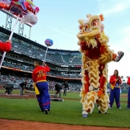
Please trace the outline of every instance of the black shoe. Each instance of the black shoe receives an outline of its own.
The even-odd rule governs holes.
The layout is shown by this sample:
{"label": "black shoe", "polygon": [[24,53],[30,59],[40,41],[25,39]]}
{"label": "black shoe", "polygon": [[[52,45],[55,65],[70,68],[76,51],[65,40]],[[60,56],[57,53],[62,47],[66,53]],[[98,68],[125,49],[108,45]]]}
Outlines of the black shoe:
{"label": "black shoe", "polygon": [[115,59],[116,62],[119,62],[122,57],[124,56],[124,52],[120,52],[122,51],[118,52],[118,55]]}
{"label": "black shoe", "polygon": [[45,114],[49,114],[48,109],[45,109]]}

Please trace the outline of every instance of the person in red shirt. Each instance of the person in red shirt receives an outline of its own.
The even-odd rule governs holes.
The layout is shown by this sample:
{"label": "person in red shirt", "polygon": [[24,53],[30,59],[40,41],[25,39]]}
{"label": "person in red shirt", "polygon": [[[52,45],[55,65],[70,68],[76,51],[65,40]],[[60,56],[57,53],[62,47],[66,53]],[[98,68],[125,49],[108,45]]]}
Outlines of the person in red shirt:
{"label": "person in red shirt", "polygon": [[48,114],[50,110],[50,96],[48,90],[48,85],[46,79],[46,72],[49,72],[50,70],[50,69],[43,61],[43,66],[41,66],[41,62],[39,61],[34,61],[34,65],[35,69],[34,69],[32,74],[32,78],[36,86],[35,87],[35,93],[37,88],[38,92],[37,94],[36,92],[36,95],[41,111],[45,112],[45,114]]}
{"label": "person in red shirt", "polygon": [[128,93],[128,97],[127,108],[130,109],[130,77],[128,77],[127,82],[128,86],[129,84]]}
{"label": "person in red shirt", "polygon": [[110,103],[108,104],[110,104],[109,108],[112,108],[112,106],[115,98],[116,102],[117,108],[121,109],[120,104],[120,85],[122,82],[122,81],[119,75],[118,74],[118,70],[115,70],[113,75],[110,77],[110,81],[109,81],[111,85],[110,98]]}
{"label": "person in red shirt", "polygon": [[11,49],[11,42],[12,41],[8,40],[5,42],[1,42],[0,40],[0,51],[2,52],[6,51],[4,52],[9,52]]}

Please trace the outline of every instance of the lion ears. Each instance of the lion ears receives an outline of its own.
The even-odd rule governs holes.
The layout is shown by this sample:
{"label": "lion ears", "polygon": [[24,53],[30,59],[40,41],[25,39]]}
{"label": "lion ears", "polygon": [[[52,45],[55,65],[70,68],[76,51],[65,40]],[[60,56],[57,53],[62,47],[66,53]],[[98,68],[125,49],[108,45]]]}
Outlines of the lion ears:
{"label": "lion ears", "polygon": [[[99,17],[102,22],[104,19],[104,18],[103,14],[100,14]],[[88,13],[87,18],[90,18],[94,16],[90,14],[89,14]]]}
{"label": "lion ears", "polygon": [[83,19],[79,19],[78,21],[80,25],[84,25],[84,20]]}
{"label": "lion ears", "polygon": [[100,14],[99,16],[101,21],[105,20],[104,19],[104,18],[103,14]]}
{"label": "lion ears", "polygon": [[[93,15],[89,14],[88,13],[87,18],[91,20],[92,19],[94,18],[97,19],[95,18],[100,19],[101,22],[102,20],[103,22],[104,18],[103,14],[97,15]],[[77,21],[81,24],[79,25],[83,25],[88,22],[87,21],[87,20],[80,19]]]}

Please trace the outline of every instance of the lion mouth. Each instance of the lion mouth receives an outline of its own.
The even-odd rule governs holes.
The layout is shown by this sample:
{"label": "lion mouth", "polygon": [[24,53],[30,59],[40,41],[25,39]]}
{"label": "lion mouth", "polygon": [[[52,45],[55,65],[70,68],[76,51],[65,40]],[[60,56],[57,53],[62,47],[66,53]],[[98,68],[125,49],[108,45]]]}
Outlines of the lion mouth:
{"label": "lion mouth", "polygon": [[88,30],[87,31],[83,33],[79,33],[77,36],[79,39],[82,38],[88,37],[89,38],[95,37],[97,35],[101,32],[101,28],[97,28],[93,30],[92,29]]}
{"label": "lion mouth", "polygon": [[88,28],[84,31],[87,33],[91,32],[93,30],[90,28]]}

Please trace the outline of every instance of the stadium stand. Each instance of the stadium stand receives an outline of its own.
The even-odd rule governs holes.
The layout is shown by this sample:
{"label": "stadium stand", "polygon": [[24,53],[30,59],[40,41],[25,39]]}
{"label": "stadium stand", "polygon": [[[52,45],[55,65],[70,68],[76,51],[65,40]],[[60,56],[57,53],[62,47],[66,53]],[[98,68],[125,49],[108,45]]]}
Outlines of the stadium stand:
{"label": "stadium stand", "polygon": [[[1,70],[1,74],[6,75],[5,77],[7,78],[7,75],[18,75],[14,77],[16,78],[16,82],[22,82],[17,79],[19,77],[25,77],[31,78],[31,75],[33,68],[34,70],[33,63],[35,59],[42,60],[44,59],[44,55],[46,50],[46,47],[31,40],[19,35],[15,33],[14,34],[12,40],[12,50],[8,53],[7,53]],[[80,52],[78,51],[63,50],[57,49],[50,49],[49,47],[46,58],[46,63],[50,66],[51,70],[47,75],[48,80],[51,81],[59,81],[57,82],[62,83],[66,80],[73,86],[76,88],[76,83],[81,85],[80,75],[81,69],[81,63],[80,58],[75,57],[80,55]],[[2,27],[0,27],[0,39],[1,41],[5,41],[8,40],[10,33],[10,31]],[[0,51],[0,56],[1,58],[2,54]]]}
{"label": "stadium stand", "polygon": [[[1,82],[14,82],[14,81],[18,84],[27,77],[28,77],[31,82],[31,75],[33,68],[34,70],[33,63],[35,59],[42,60],[44,59],[44,55],[46,50],[46,47],[26,38],[15,33],[12,39],[12,49],[8,54],[7,52],[1,71],[2,76],[1,74],[0,76]],[[81,68],[81,55],[79,51],[62,50],[58,49],[50,49],[49,47],[46,58],[46,63],[50,66],[51,70],[47,75],[47,78],[51,87],[49,88],[53,90],[55,82],[58,82],[62,84],[65,80],[67,80],[72,91],[73,90],[79,91],[81,87],[81,74],[80,76]],[[0,41],[4,41],[8,40],[10,32],[10,31],[5,29],[5,28],[0,27]],[[127,84],[123,83],[121,86],[122,89],[127,90],[128,88]],[[0,51],[0,56],[1,58],[2,54]],[[16,80],[12,80],[13,77]],[[54,85],[51,85],[51,81],[52,83]],[[108,89],[110,88],[108,84]]]}

